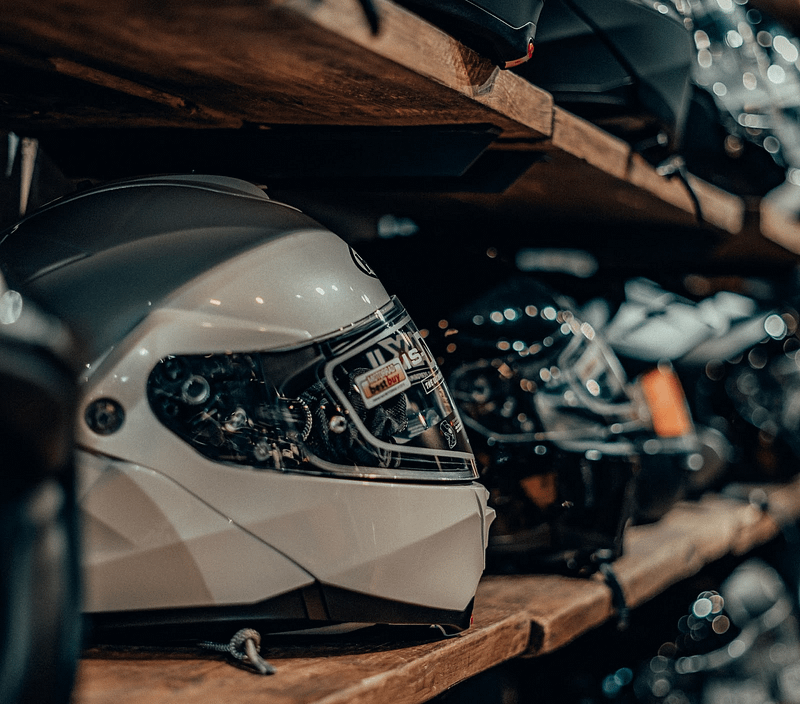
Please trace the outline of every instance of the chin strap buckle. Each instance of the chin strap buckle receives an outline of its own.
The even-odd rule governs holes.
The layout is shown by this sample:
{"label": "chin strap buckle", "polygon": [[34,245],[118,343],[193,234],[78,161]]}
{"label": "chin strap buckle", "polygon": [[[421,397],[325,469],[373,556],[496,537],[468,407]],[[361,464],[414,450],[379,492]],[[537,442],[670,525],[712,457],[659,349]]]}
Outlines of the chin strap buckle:
{"label": "chin strap buckle", "polygon": [[259,674],[266,675],[275,674],[276,668],[260,656],[261,635],[255,629],[245,628],[240,630],[233,636],[228,644],[222,644],[205,641],[198,643],[201,647],[219,652],[226,652],[236,659],[253,667]]}

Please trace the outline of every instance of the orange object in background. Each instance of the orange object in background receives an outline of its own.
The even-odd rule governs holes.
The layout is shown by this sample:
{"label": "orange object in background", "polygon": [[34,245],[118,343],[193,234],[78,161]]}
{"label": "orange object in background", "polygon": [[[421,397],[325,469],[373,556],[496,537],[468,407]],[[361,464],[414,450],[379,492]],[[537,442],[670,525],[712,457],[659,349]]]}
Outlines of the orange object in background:
{"label": "orange object in background", "polygon": [[651,415],[654,430],[659,437],[677,437],[689,434],[694,430],[682,386],[671,365],[665,364],[659,364],[656,368],[640,376],[640,385]]}

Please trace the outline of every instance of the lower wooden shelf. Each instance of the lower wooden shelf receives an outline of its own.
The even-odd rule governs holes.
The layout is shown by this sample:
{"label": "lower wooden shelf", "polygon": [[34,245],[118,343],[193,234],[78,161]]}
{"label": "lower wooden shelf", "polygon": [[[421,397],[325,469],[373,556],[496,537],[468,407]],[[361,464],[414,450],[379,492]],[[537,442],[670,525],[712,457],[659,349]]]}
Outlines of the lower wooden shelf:
{"label": "lower wooden shelf", "polygon": [[[223,655],[192,649],[168,651],[141,648],[88,650],[80,662],[74,704],[179,703],[250,704],[261,701],[277,704],[352,704],[382,702],[405,704],[424,702],[456,684],[502,662],[521,655],[536,656],[556,650],[614,616],[610,589],[599,576],[587,580],[551,575],[522,575],[518,576],[485,576],[477,591],[473,627],[456,637],[440,638],[433,629],[374,627],[336,636],[271,636],[262,641],[262,655],[278,669],[276,674],[265,677],[233,665]],[[763,487],[732,487],[726,496],[706,495],[701,501],[680,503],[658,523],[630,528],[626,534],[624,555],[613,565],[629,606],[634,608],[725,555],[745,553],[777,536],[784,522],[794,521],[800,513],[800,479],[786,485]]]}

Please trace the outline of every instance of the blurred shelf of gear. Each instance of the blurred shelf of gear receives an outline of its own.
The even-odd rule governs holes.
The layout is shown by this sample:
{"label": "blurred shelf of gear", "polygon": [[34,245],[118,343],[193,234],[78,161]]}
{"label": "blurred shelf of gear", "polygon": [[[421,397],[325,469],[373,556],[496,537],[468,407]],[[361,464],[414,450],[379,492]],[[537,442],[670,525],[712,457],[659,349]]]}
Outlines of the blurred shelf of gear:
{"label": "blurred shelf of gear", "polygon": [[[729,554],[634,610],[616,573],[630,529],[658,524],[675,509],[716,493],[771,511],[764,487],[793,482],[800,470],[800,250],[771,248],[756,226],[727,240],[704,221],[696,178],[743,198],[753,223],[770,203],[800,222],[800,40],[772,8],[742,0],[542,0],[510,2],[397,0],[403,11],[417,14],[492,64],[547,91],[558,105],[623,140],[662,177],[679,179],[695,204],[692,224],[632,222],[611,204],[604,222],[477,207],[464,189],[335,189],[255,183],[231,173],[165,173],[74,183],[34,138],[6,130],[0,250],[0,442],[7,483],[2,512],[0,704],[70,702],[83,649],[108,648],[123,653],[220,651],[251,673],[280,675],[281,666],[260,656],[260,641],[380,631],[387,643],[452,643],[470,632],[482,577],[554,576],[608,589],[614,620],[543,658],[516,658],[447,691],[417,695],[444,704],[539,701],[668,704],[800,702],[800,536],[796,516],[781,516],[779,537],[747,554]],[[385,3],[364,0],[356,5],[379,42]]]}

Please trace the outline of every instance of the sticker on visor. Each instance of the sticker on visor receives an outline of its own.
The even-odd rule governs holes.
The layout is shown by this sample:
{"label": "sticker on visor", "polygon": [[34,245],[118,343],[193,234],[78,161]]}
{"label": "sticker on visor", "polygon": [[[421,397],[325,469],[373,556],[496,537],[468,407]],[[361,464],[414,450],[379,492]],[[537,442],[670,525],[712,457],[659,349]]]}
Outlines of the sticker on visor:
{"label": "sticker on visor", "polygon": [[430,394],[435,389],[441,385],[444,381],[442,372],[437,368],[434,373],[422,380],[423,388],[426,394]]}
{"label": "sticker on visor", "polygon": [[380,366],[354,378],[354,383],[362,394],[363,402],[367,408],[372,408],[411,387],[411,382],[404,370],[400,359],[394,358]]}

